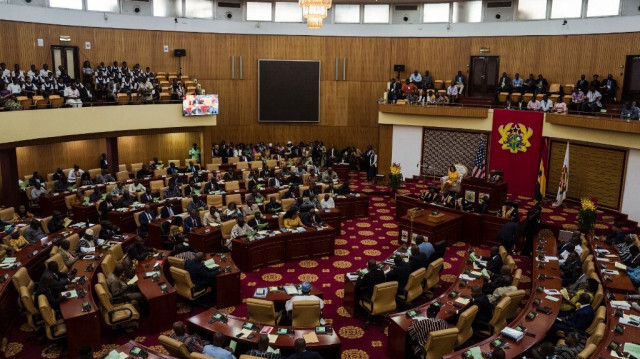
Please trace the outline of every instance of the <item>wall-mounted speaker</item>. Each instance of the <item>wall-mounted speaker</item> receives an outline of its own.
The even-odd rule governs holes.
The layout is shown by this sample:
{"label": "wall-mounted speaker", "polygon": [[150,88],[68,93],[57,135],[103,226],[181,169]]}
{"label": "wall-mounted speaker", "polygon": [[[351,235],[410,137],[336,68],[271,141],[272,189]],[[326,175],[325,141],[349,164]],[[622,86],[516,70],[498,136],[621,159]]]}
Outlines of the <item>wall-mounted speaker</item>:
{"label": "wall-mounted speaker", "polygon": [[185,57],[186,55],[186,49],[174,49],[174,56],[177,57]]}

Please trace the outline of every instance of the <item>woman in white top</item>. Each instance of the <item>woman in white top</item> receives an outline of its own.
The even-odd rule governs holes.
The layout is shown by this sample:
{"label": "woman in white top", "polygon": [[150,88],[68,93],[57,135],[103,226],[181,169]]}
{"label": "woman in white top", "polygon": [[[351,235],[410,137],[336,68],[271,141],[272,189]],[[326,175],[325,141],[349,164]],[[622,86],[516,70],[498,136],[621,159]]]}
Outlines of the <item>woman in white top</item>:
{"label": "woman in white top", "polygon": [[553,110],[554,112],[561,113],[567,113],[567,105],[563,102],[561,97],[559,97],[554,105]]}
{"label": "woman in white top", "polygon": [[76,86],[75,82],[70,84],[72,85],[64,90],[64,96],[66,100],[66,104],[71,106],[72,107],[78,108],[82,107],[82,101],[80,100],[80,96],[79,91]]}
{"label": "woman in white top", "polygon": [[242,217],[242,213],[237,209],[237,204],[233,201],[232,201],[228,203],[227,208],[223,211],[222,215],[226,220],[238,218],[236,217]]}

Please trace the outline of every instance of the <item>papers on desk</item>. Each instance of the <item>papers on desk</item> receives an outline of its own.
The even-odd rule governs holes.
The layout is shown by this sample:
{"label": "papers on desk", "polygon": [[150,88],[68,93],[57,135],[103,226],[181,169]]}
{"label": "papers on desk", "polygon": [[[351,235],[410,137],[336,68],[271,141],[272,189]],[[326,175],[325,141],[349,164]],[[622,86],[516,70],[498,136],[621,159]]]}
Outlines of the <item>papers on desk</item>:
{"label": "papers on desk", "polygon": [[126,359],[130,356],[128,354],[121,352],[119,352],[114,349],[103,359]]}
{"label": "papers on desk", "polygon": [[544,263],[551,261],[557,261],[560,259],[556,256],[545,256],[543,262],[546,262]]}
{"label": "papers on desk", "polygon": [[67,291],[61,292],[61,296],[67,296],[67,298],[77,298],[78,296],[76,290],[69,290],[71,291]]}
{"label": "papers on desk", "polygon": [[610,251],[606,249],[601,249],[597,248],[596,247],[595,252],[605,254],[609,254],[610,252]]}
{"label": "papers on desk", "polygon": [[640,321],[632,320],[634,319],[624,318],[620,318],[619,321],[620,324],[636,327],[640,327]]}
{"label": "papers on desk", "polygon": [[460,304],[464,306],[468,305],[470,303],[470,299],[459,297],[455,300],[455,302]]}
{"label": "papers on desk", "polygon": [[472,359],[483,359],[483,356],[480,347],[476,346],[474,347],[473,347],[466,352]]}
{"label": "papers on desk", "polygon": [[561,296],[562,294],[561,292],[555,289],[544,289],[544,293],[551,296]]}
{"label": "papers on desk", "polygon": [[138,277],[139,276],[135,275],[128,281],[127,282],[128,285],[132,285],[136,283],[137,283],[138,279]]}
{"label": "papers on desk", "polygon": [[6,257],[2,262],[2,264],[11,264],[15,262],[16,262],[17,258],[18,257]]}
{"label": "papers on desk", "polygon": [[209,259],[205,261],[204,264],[208,269],[214,269],[219,267],[220,266],[216,264],[214,259]]}
{"label": "papers on desk", "polygon": [[309,332],[304,334],[303,333],[303,338],[304,338],[307,344],[319,343],[318,337],[317,336],[315,332]]}
{"label": "papers on desk", "polygon": [[613,275],[618,275],[620,274],[619,271],[607,269],[602,269],[602,273],[604,274]]}
{"label": "papers on desk", "polygon": [[356,281],[358,278],[358,274],[356,273],[347,273],[346,276],[349,281]]}
{"label": "papers on desk", "polygon": [[622,300],[615,300],[610,302],[612,307],[615,308],[623,310],[630,310],[631,308],[631,306],[629,302]]}
{"label": "papers on desk", "polygon": [[515,329],[509,327],[505,327],[501,332],[502,335],[508,338],[516,341],[516,342],[521,340],[523,338],[524,334],[524,333]]}
{"label": "papers on desk", "polygon": [[598,260],[596,261],[608,262],[612,261],[611,260],[607,258],[599,257],[595,258]]}
{"label": "papers on desk", "polygon": [[284,290],[286,294],[291,296],[292,295],[298,295],[299,293],[296,287],[292,285],[286,285],[288,286],[284,286]]}
{"label": "papers on desk", "polygon": [[269,343],[271,344],[275,343],[278,337],[278,335],[276,334],[268,334]]}
{"label": "papers on desk", "polygon": [[615,268],[622,270],[626,270],[627,268],[627,266],[619,262],[615,262],[614,265]]}
{"label": "papers on desk", "polygon": [[486,278],[490,278],[490,276],[487,270],[485,269],[487,268],[483,268],[481,272],[482,276],[484,276]]}
{"label": "papers on desk", "polygon": [[469,276],[468,275],[463,273],[463,274],[460,275],[459,278],[466,281],[472,281],[477,279],[477,278]]}
{"label": "papers on desk", "polygon": [[605,256],[605,257],[610,258],[617,258],[618,256],[614,254],[608,254],[606,255]]}
{"label": "papers on desk", "polygon": [[477,277],[482,277],[482,272],[474,271],[470,271],[470,274]]}
{"label": "papers on desk", "polygon": [[145,278],[147,278],[151,277],[155,275],[159,276],[160,275],[160,271],[147,271],[149,272],[145,272],[144,277]]}
{"label": "papers on desk", "polygon": [[242,334],[243,332],[243,336],[246,337],[250,334],[252,333],[252,331],[248,329],[244,328],[241,331]]}
{"label": "papers on desk", "polygon": [[268,293],[268,288],[257,288],[254,293],[254,297],[257,298],[266,298],[266,297]]}
{"label": "papers on desk", "polygon": [[556,302],[560,300],[561,299],[550,295],[546,295],[548,296],[545,296],[545,299],[552,300],[550,301]]}
{"label": "papers on desk", "polygon": [[265,326],[261,329],[260,334],[270,334],[271,332],[274,328],[271,326]]}
{"label": "papers on desk", "polygon": [[629,353],[631,355],[635,357],[640,357],[640,345],[633,343],[629,342],[625,342],[627,343],[624,343],[624,347],[623,352]]}

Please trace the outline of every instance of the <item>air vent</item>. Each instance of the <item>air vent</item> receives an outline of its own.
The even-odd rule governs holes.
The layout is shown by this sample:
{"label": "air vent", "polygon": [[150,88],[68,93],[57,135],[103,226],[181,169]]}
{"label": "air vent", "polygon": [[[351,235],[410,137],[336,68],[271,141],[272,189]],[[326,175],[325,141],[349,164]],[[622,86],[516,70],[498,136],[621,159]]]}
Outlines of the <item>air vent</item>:
{"label": "air vent", "polygon": [[151,1],[149,0],[131,0],[135,2],[141,2],[148,3]]}
{"label": "air vent", "polygon": [[512,6],[512,1],[500,1],[496,2],[488,2],[486,6],[488,7],[486,8],[511,8]]}
{"label": "air vent", "polygon": [[395,8],[396,11],[416,11],[418,10],[418,6],[416,5],[396,5]]}
{"label": "air vent", "polygon": [[218,5],[218,7],[231,8],[241,8],[241,3],[227,2],[219,2]]}

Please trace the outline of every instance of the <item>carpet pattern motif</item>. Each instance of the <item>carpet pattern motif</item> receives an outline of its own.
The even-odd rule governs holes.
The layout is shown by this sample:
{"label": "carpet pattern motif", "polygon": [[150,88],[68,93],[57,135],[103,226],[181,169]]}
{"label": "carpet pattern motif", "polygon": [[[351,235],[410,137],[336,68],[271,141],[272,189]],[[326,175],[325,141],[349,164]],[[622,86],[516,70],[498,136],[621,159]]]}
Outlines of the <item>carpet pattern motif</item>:
{"label": "carpet pattern motif", "polygon": [[[398,245],[398,226],[395,220],[395,205],[388,196],[391,192],[387,185],[367,183],[365,173],[350,173],[352,191],[370,194],[370,216],[366,219],[343,221],[341,234],[336,237],[336,250],[333,256],[275,265],[241,275],[242,293],[243,298],[251,297],[257,287],[280,285],[308,280],[322,291],[325,301],[324,316],[328,324],[332,325],[342,340],[342,359],[387,358],[387,329],[380,331],[378,326],[369,327],[366,331],[362,329],[363,322],[362,318],[352,318],[342,306],[344,273],[364,268],[368,259],[383,260],[389,256]],[[2,338],[0,349],[9,358],[55,358],[59,355],[56,350],[46,353],[47,345],[42,345],[33,337],[34,333],[21,316],[6,338]],[[436,296],[447,290],[457,277],[467,247],[466,243],[457,243],[448,248],[445,254],[445,264],[440,276],[443,286],[434,291]],[[156,337],[161,333],[170,334],[170,328],[150,328],[147,320],[143,317],[139,322],[140,327],[136,332],[136,341],[155,350],[165,352]],[[543,219],[562,227],[576,224],[577,207],[569,206],[544,213]],[[109,329],[102,327],[103,343],[108,343],[93,354],[96,359],[130,339],[121,335],[111,335]],[[531,274],[530,259],[516,257],[515,262],[524,270],[520,288],[530,290]],[[205,309],[201,307],[179,303],[177,310],[177,320],[185,320]],[[242,304],[235,307],[219,308],[224,312],[243,317],[247,315],[246,305]],[[522,216],[534,203],[532,198],[518,198]],[[416,193],[421,189],[413,182],[408,182],[397,193]],[[608,228],[614,217],[599,216],[598,225]],[[418,305],[424,303],[424,299],[413,304]]]}

